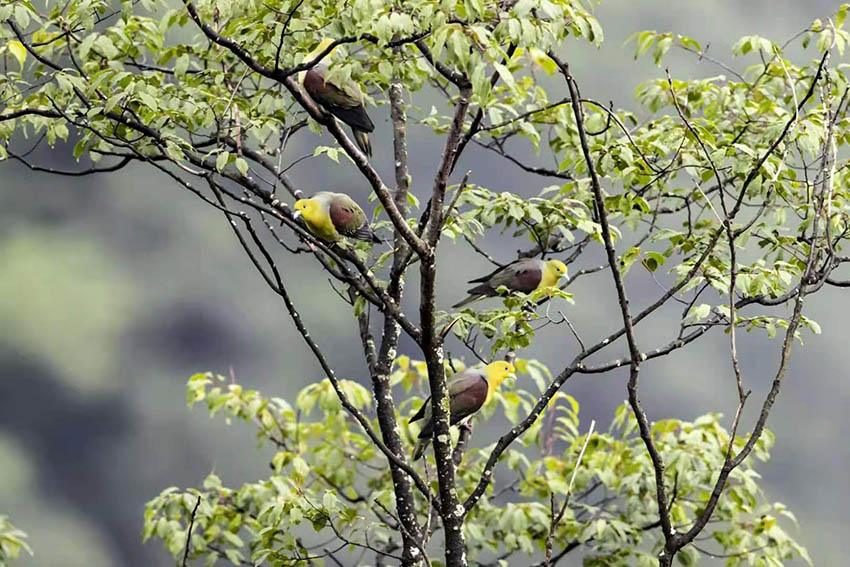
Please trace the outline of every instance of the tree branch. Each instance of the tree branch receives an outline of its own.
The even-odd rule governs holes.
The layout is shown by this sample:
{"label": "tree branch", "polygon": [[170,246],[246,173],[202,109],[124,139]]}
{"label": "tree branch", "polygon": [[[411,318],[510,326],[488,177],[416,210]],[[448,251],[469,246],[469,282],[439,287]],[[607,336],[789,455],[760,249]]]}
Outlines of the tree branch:
{"label": "tree branch", "polygon": [[[323,353],[306,328],[284,285],[278,268],[251,226],[249,217],[243,213],[238,217],[244,224],[256,246],[262,253],[273,274],[274,280],[269,276],[255,257],[250,247],[236,224],[234,215],[225,212],[235,234],[251,260],[272,288],[283,300],[287,310],[297,330],[307,344],[334,389],[344,408],[355,418],[372,441],[391,462],[410,476],[426,497],[430,494],[429,488],[413,469],[398,455],[389,448],[375,433],[364,414],[352,404],[343,390]],[[223,200],[218,184],[209,176],[207,180],[223,207]]]}
{"label": "tree branch", "polygon": [[628,383],[629,401],[638,423],[641,437],[650,456],[655,474],[657,501],[662,529],[667,541],[671,537],[673,530],[666,504],[667,500],[664,479],[664,463],[654,443],[649,423],[638,395],[639,372],[642,356],[636,340],[626,292],[618,262],[605,207],[604,198],[585,132],[579,91],[567,65],[552,52],[548,55],[555,61],[568,86],[582,150],[591,180],[591,187],[601,228],[605,249],[616,290],[631,358],[630,365],[630,375]]}
{"label": "tree branch", "polygon": [[281,83],[314,120],[325,126],[352,160],[367,180],[390,218],[395,228],[402,234],[409,245],[420,255],[427,253],[427,246],[412,230],[393,202],[392,196],[379,175],[369,162],[367,158],[343,131],[336,119],[322,111],[308,98],[297,83],[293,80],[292,75],[302,70],[306,70],[317,63],[339,44],[355,42],[354,38],[337,39],[313,60],[289,69],[271,69],[259,63],[243,48],[231,39],[223,36],[202,21],[193,3],[189,0],[182,1],[192,19],[211,41],[226,48],[252,70],[263,76]]}
{"label": "tree branch", "polygon": [[[372,375],[373,389],[376,402],[379,423],[383,437],[388,446],[406,462],[395,410],[389,377],[398,347],[399,335],[399,326],[391,317],[385,317],[377,363]],[[417,565],[425,558],[421,549],[423,533],[416,516],[415,504],[408,477],[395,467],[391,470],[399,520],[402,531],[404,565]],[[406,111],[404,107],[402,82],[393,78],[389,93],[392,121],[397,185],[393,199],[402,215],[406,215],[408,182],[406,135]],[[404,238],[397,229],[394,234],[395,247],[390,279],[387,290],[389,295],[397,305],[401,303],[404,287],[404,268],[400,265],[408,249]]]}

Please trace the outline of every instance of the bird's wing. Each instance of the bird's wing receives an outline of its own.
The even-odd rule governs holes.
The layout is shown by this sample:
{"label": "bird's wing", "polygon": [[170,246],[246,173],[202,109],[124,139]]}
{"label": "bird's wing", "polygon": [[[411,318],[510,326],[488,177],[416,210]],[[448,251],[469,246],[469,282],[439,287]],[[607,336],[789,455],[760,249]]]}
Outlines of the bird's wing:
{"label": "bird's wing", "polygon": [[[455,424],[478,410],[486,399],[489,386],[483,371],[479,370],[466,370],[450,378],[447,383],[450,399],[450,426]],[[418,437],[422,439],[430,437],[433,433],[431,398],[429,397],[410,420],[411,423],[416,421],[424,420]]]}
{"label": "bird's wing", "polygon": [[317,65],[306,72],[303,85],[308,94],[317,102],[348,125],[367,132],[374,131],[374,125],[363,107],[362,96],[359,86],[352,80],[348,80],[342,88],[335,84],[325,80],[326,66]]}
{"label": "bird's wing", "polygon": [[348,98],[356,101],[358,105],[363,105],[363,94],[359,84],[353,79],[349,78],[341,85],[341,89]]}
{"label": "bird's wing", "polygon": [[489,297],[498,295],[495,290],[499,285],[506,285],[503,283],[496,283],[495,286],[493,282],[500,282],[512,273],[511,268],[512,264],[498,268],[486,275],[469,281],[469,283],[476,283],[479,284],[467,290],[469,296],[465,299],[453,305],[452,308],[460,308],[482,297]]}
{"label": "bird's wing", "polygon": [[488,282],[495,276],[499,273],[506,269],[509,266],[502,266],[485,275],[475,279],[469,280],[468,283],[484,283]]}
{"label": "bird's wing", "polygon": [[310,96],[323,104],[330,106],[336,106],[340,108],[352,108],[361,105],[362,101],[360,96],[354,96],[345,89],[341,88],[332,82],[326,80],[326,75],[328,70],[325,65],[319,64],[308,70],[304,76],[304,87]]}
{"label": "bird's wing", "polygon": [[339,233],[349,236],[354,235],[365,224],[366,220],[365,214],[359,206],[349,196],[342,194],[336,194],[331,200],[329,206],[329,213],[333,224]]}
{"label": "bird's wing", "polygon": [[503,285],[512,290],[527,293],[533,291],[539,284],[543,275],[543,267],[539,261],[531,260],[520,260],[509,265],[491,277],[488,283],[494,290]]}
{"label": "bird's wing", "polygon": [[[476,374],[471,371],[464,371],[454,376],[448,380],[447,385],[449,392],[450,399],[459,394],[464,392],[472,386],[474,382],[480,380],[481,376]],[[431,417],[431,399],[430,395],[416,413],[409,420],[411,423],[419,420],[425,418],[426,422],[429,422]]]}
{"label": "bird's wing", "polygon": [[475,386],[476,383],[482,380],[487,380],[483,370],[479,369],[467,369],[457,373],[447,380],[447,386],[450,398],[455,396]]}
{"label": "bird's wing", "polygon": [[487,397],[489,386],[483,371],[473,370],[463,372],[452,379],[448,384],[450,396],[450,406],[451,416],[450,423],[454,425],[480,409]]}

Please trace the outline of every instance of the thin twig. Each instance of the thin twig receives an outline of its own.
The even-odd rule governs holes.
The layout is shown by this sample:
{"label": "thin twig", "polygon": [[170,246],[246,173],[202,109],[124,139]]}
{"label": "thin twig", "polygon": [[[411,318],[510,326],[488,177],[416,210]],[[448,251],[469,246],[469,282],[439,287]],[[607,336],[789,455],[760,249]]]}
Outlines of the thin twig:
{"label": "thin twig", "polygon": [[191,542],[191,537],[195,519],[197,511],[199,507],[201,500],[201,495],[199,494],[196,502],[191,514],[190,521],[187,531],[186,542],[182,562],[182,567],[186,567],[190,550]]}
{"label": "thin twig", "polygon": [[580,467],[581,462],[595,426],[595,420],[591,420],[591,424],[580,451],[575,465],[573,469],[564,502],[561,506],[559,512],[555,516],[554,509],[555,502],[554,493],[552,493],[551,498],[552,521],[551,521],[549,533],[547,537],[546,544],[545,560],[544,565],[550,567],[552,556],[554,535],[558,525],[562,519],[569,504],[576,475]]}

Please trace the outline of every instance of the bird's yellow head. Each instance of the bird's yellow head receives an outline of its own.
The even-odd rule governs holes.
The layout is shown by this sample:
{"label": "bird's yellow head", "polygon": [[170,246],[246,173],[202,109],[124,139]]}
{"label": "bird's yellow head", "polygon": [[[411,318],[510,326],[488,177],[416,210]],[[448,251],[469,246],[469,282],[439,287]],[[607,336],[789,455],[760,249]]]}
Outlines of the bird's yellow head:
{"label": "bird's yellow head", "polygon": [[504,361],[497,361],[489,364],[485,367],[485,372],[487,376],[487,380],[489,385],[488,394],[485,403],[489,402],[495,391],[505,379],[515,372],[515,367],[511,363]]}
{"label": "bird's yellow head", "polygon": [[568,270],[567,266],[561,261],[557,260],[547,260],[547,266],[548,270],[552,272],[555,276],[556,280],[566,275]]}
{"label": "bird's yellow head", "polygon": [[551,288],[556,287],[561,277],[565,276],[567,273],[567,266],[562,262],[558,260],[548,260],[545,265],[542,277],[540,282],[537,288]]}
{"label": "bird's yellow head", "polygon": [[314,199],[309,198],[305,199],[301,199],[295,202],[294,206],[296,218],[302,217],[306,220],[310,220],[317,217],[319,214],[319,203]]}

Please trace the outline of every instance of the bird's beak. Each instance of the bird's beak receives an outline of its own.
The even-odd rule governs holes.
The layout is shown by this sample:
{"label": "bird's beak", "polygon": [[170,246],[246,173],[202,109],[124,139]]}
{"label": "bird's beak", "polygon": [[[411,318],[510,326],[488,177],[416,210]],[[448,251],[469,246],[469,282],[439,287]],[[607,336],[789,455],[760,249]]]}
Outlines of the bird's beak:
{"label": "bird's beak", "polygon": [[300,218],[302,215],[302,211],[300,210],[296,210],[293,214],[293,218],[296,219]]}

